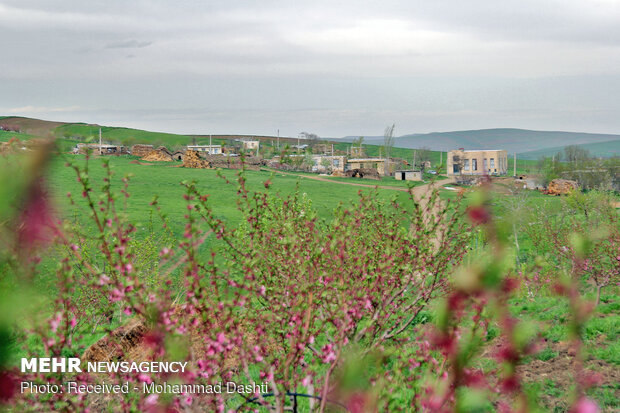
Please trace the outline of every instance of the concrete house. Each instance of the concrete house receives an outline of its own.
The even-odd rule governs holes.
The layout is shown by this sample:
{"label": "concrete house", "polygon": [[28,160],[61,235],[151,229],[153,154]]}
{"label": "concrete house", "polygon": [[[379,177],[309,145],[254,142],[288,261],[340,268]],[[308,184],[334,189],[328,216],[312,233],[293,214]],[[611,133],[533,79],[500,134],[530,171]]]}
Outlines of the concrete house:
{"label": "concrete house", "polygon": [[[376,170],[379,175],[384,175],[386,169],[385,166],[385,158],[354,158],[352,159],[348,159],[346,167],[347,170],[360,169],[371,169]],[[389,166],[393,167],[393,163]]]}
{"label": "concrete house", "polygon": [[464,150],[462,147],[461,149],[449,151],[447,157],[447,176],[466,175],[505,175],[507,172],[507,152],[504,150]]}
{"label": "concrete house", "polygon": [[411,170],[403,170],[401,171],[395,171],[394,175],[396,180],[418,181],[422,181],[422,173],[421,171]]}
{"label": "concrete house", "polygon": [[243,149],[248,150],[258,150],[260,145],[260,141],[258,140],[242,140],[242,145]]}
{"label": "concrete house", "polygon": [[312,171],[315,172],[324,172],[335,171],[344,172],[346,164],[346,157],[341,155],[312,155],[313,162]]}
{"label": "concrete house", "polygon": [[197,152],[204,153],[208,155],[211,155],[222,154],[222,149],[221,145],[188,145],[186,149],[191,150]]}
{"label": "concrete house", "polygon": [[73,148],[73,153],[78,154],[85,154],[90,151],[94,155],[116,155],[127,154],[128,152],[126,147],[121,145],[104,144],[92,143],[78,143],[74,149]]}

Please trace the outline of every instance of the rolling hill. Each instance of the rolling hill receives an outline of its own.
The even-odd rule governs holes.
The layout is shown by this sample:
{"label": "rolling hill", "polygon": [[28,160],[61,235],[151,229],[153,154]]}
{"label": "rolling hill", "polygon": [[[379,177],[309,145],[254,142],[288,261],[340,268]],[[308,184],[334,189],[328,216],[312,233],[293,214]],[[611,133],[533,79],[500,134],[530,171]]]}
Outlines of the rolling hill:
{"label": "rolling hill", "polygon": [[[428,148],[434,151],[445,151],[457,148],[476,149],[505,149],[510,154],[517,152],[522,159],[537,159],[543,156],[550,156],[562,150],[566,145],[584,145],[594,156],[609,157],[620,154],[620,135],[549,131],[539,131],[519,129],[484,129],[474,130],[405,135],[395,138],[395,150],[392,155],[409,159],[412,155],[408,149]],[[209,142],[209,135],[186,135],[156,132],[120,127],[101,126],[96,124],[59,122],[21,117],[0,117],[0,127],[14,131],[20,131],[23,140],[26,136],[53,137],[68,141],[82,141],[96,138],[101,127],[105,141],[120,143],[128,146],[138,143],[148,143],[156,146],[163,145],[170,148],[179,147],[192,143],[205,144]],[[379,146],[383,144],[383,136],[371,136],[364,139],[368,155],[379,155]],[[213,144],[220,144],[230,140],[250,136],[232,135],[213,135]],[[251,136],[257,139],[274,141],[277,137],[269,136]],[[348,137],[329,141],[343,143],[352,141],[354,137]],[[280,142],[296,143],[296,138],[280,137]],[[5,133],[2,137],[8,140],[9,134]],[[375,149],[370,145],[378,145]]]}
{"label": "rolling hill", "polygon": [[[575,145],[581,148],[589,151],[592,156],[599,157],[607,157],[620,156],[620,139],[617,140],[585,144]],[[522,153],[518,154],[521,159],[534,159],[536,160],[545,157],[551,157],[559,152],[563,152],[566,145]]]}
{"label": "rolling hill", "polygon": [[[476,149],[504,149],[511,153],[522,153],[542,150],[552,148],[561,148],[567,145],[592,144],[620,140],[620,135],[553,131],[539,131],[519,129],[485,129],[476,130],[445,132],[437,132],[425,134],[414,134],[406,135],[395,138],[395,146],[403,148],[415,148],[426,147],[433,150],[440,150],[445,151],[457,148]],[[383,144],[383,136],[379,137],[366,137],[364,141],[370,144]],[[344,140],[350,141],[353,137],[348,137]]]}

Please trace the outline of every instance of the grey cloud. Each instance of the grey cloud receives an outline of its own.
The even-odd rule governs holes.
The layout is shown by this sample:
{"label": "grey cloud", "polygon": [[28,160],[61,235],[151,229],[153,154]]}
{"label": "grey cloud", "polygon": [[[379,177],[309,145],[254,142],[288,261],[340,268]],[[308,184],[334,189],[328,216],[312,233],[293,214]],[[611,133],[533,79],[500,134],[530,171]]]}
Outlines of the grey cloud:
{"label": "grey cloud", "polygon": [[154,42],[146,41],[140,41],[133,39],[128,40],[113,42],[109,43],[104,46],[104,48],[109,49],[127,49],[142,48],[150,46]]}
{"label": "grey cloud", "polygon": [[408,132],[494,126],[508,126],[619,132],[617,95],[620,91],[620,4],[612,0],[495,0],[397,1],[323,0],[288,2],[272,0],[254,1],[192,0],[88,1],[66,0],[0,0],[0,47],[5,58],[0,59],[0,89],[7,108],[90,107],[73,111],[72,119],[195,133],[211,130],[271,134],[278,125],[294,134],[307,128],[327,137],[355,133],[380,135],[385,125],[395,122]]}

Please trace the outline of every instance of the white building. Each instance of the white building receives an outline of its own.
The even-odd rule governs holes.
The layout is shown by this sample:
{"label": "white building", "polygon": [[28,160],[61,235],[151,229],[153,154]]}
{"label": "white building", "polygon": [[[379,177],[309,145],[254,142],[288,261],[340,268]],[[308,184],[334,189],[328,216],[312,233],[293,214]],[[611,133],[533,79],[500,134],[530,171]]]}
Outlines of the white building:
{"label": "white building", "polygon": [[189,150],[206,153],[206,154],[211,155],[215,155],[222,154],[222,149],[221,145],[190,145],[186,147]]}

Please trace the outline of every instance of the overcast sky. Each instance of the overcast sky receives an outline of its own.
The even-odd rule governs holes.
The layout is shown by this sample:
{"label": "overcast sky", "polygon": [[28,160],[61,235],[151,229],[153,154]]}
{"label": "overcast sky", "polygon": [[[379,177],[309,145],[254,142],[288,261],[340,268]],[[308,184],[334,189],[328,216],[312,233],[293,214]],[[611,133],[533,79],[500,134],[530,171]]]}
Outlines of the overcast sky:
{"label": "overcast sky", "polygon": [[0,115],[18,115],[65,121],[80,121],[181,133],[238,133],[295,136],[302,131],[314,132],[325,138],[348,135],[381,135],[387,125],[396,123],[396,134],[502,127],[620,133],[620,0],[472,0],[332,1],[88,0],[0,0]]}

